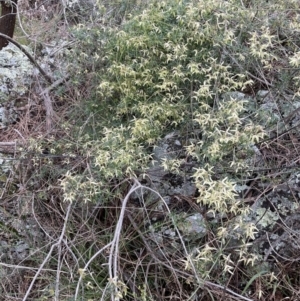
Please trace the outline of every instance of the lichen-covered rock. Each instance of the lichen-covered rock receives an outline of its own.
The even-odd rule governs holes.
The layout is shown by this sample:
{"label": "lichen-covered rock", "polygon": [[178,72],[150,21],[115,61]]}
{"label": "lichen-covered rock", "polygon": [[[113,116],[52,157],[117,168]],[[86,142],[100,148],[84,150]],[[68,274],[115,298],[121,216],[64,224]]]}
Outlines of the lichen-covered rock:
{"label": "lichen-covered rock", "polygon": [[[31,75],[33,71],[33,66],[32,64],[22,51],[18,49],[15,45],[10,44],[6,47],[0,51],[0,103],[7,101],[9,95],[23,95],[27,90],[28,85],[31,81]],[[29,52],[31,50],[27,49]]]}
{"label": "lichen-covered rock", "polygon": [[175,132],[172,132],[168,134],[158,143],[158,145],[154,147],[153,154],[153,159],[156,163],[160,163],[164,160],[168,160],[178,158],[183,152],[183,147],[179,139],[179,133]]}
{"label": "lichen-covered rock", "polygon": [[[4,48],[0,52],[0,129],[6,128],[9,124],[15,122],[17,115],[14,109],[14,102],[15,98],[19,97],[25,94],[28,88],[32,81],[32,76],[34,68],[32,64],[24,53],[13,44],[10,44]],[[29,52],[31,51],[28,49],[26,50]]]}
{"label": "lichen-covered rock", "polygon": [[178,229],[180,230],[185,241],[189,241],[189,242],[197,240],[202,238],[206,235],[208,230],[205,221],[204,217],[199,213],[194,214],[187,217],[181,222],[178,223]]}
{"label": "lichen-covered rock", "polygon": [[234,99],[240,101],[248,101],[250,97],[245,94],[241,92],[235,91],[231,92],[228,92],[223,94],[222,97],[225,101],[229,101],[230,99]]}
{"label": "lichen-covered rock", "polygon": [[251,212],[244,220],[245,223],[254,223],[258,230],[256,239],[254,240],[253,247],[258,253],[264,256],[265,260],[271,255],[276,257],[289,258],[298,254],[300,242],[298,235],[300,229],[299,214],[300,180],[300,174],[294,173],[287,179],[285,183],[279,184],[268,184],[271,191],[257,200],[255,202],[251,207]]}

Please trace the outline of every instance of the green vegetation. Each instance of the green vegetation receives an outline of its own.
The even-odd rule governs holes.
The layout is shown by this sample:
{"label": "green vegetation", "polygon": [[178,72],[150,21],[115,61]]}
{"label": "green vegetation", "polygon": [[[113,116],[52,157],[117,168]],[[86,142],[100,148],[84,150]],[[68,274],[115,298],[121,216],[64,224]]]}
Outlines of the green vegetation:
{"label": "green vegetation", "polygon": [[[238,100],[233,99],[226,101],[219,98],[221,94],[230,91],[243,90],[251,81],[247,80],[246,74],[241,74],[227,63],[221,52],[222,45],[219,41],[234,43],[234,36],[229,36],[226,23],[236,19],[236,12],[226,3],[217,1],[206,4],[195,4],[191,2],[173,1],[172,4],[165,2],[151,4],[149,8],[126,22],[120,28],[97,28],[87,30],[80,25],[75,31],[82,45],[70,53],[72,59],[78,57],[75,66],[78,77],[86,74],[95,86],[88,102],[97,120],[97,139],[89,139],[85,147],[90,149],[95,156],[95,166],[100,178],[110,180],[115,177],[125,176],[134,176],[136,171],[142,172],[148,167],[151,148],[165,134],[176,129],[189,134],[187,138],[194,138],[195,143],[187,145],[189,155],[209,164],[219,162],[236,148],[248,148],[263,136],[263,128],[241,120],[245,104]],[[228,21],[216,20],[215,16],[221,12],[225,13],[228,8]],[[226,165],[231,166],[238,163],[235,157],[231,161],[226,158]],[[201,15],[203,20],[198,20]]]}
{"label": "green vegetation", "polygon": [[[49,269],[60,271],[56,275],[46,272],[40,286],[59,280],[60,286],[46,292],[59,300],[269,300],[294,296],[294,287],[299,288],[298,275],[290,274],[280,275],[279,266],[273,267],[252,244],[260,230],[250,217],[252,203],[244,200],[237,188],[255,178],[265,179],[265,173],[255,172],[255,149],[268,141],[270,132],[277,122],[258,109],[259,102],[255,97],[258,90],[267,90],[280,95],[290,94],[294,100],[299,96],[300,30],[297,1],[289,0],[250,1],[230,0],[204,0],[137,1],[124,0],[81,5],[79,1],[69,7],[63,16],[73,43],[63,53],[70,78],[68,84],[52,92],[55,99],[64,109],[53,133],[30,140],[21,154],[36,170],[29,169],[19,175],[26,184],[26,193],[39,200],[38,211],[51,213],[51,205],[58,213],[53,220],[64,227],[53,246],[58,247],[59,257],[54,255],[51,248],[46,258]],[[205,216],[206,234],[195,242],[187,242],[177,226],[185,221],[184,211],[177,215],[160,190],[152,188],[150,170],[155,167],[177,177],[192,178],[197,192],[180,200]],[[178,136],[182,147],[180,156],[166,157],[160,160],[152,154],[169,133]],[[31,286],[27,291],[33,300],[47,300],[45,294],[32,293]],[[269,162],[261,170],[277,167],[275,162]],[[244,92],[248,97],[242,99],[235,92]],[[176,238],[170,238],[165,232],[175,232]],[[188,163],[193,167],[187,173]],[[64,257],[61,245],[66,249]]]}

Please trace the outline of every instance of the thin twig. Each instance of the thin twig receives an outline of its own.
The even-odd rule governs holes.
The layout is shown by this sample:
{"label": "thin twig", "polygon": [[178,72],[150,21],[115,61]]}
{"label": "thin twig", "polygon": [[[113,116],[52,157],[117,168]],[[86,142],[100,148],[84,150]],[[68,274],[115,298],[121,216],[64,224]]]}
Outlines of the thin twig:
{"label": "thin twig", "polygon": [[[194,264],[190,258],[189,263],[193,270],[195,276],[200,286],[213,287],[215,287],[223,290],[228,293],[238,297],[242,300],[249,301],[253,301],[253,299],[250,299],[239,294],[231,290],[224,286],[199,278],[198,274],[194,265]],[[175,227],[175,229],[183,247],[186,254],[187,258],[189,258],[187,250],[185,244],[181,235],[177,227],[176,226],[175,220],[173,220],[173,218],[169,208],[166,203],[162,196],[156,191],[148,187],[141,185],[139,186],[142,187],[147,190],[149,190],[159,196],[159,197],[164,203],[169,213],[173,223]]]}
{"label": "thin twig", "polygon": [[[35,213],[34,206],[34,201],[32,201],[32,213],[35,220],[35,221],[43,232],[48,238],[48,239],[53,240],[55,239],[43,228],[43,227],[38,220]],[[34,196],[33,197],[34,199]]]}
{"label": "thin twig", "polygon": [[41,97],[44,94],[48,93],[52,90],[58,86],[63,83],[63,82],[68,80],[70,76],[69,74],[66,74],[64,77],[57,80],[50,85],[50,86],[46,88],[42,91],[40,93]]}
{"label": "thin twig", "polygon": [[[39,268],[37,268],[26,266],[17,265],[2,263],[4,262],[0,262],[0,266],[3,267],[17,269],[34,270],[39,270]],[[42,269],[42,271],[55,272],[55,270],[51,269]],[[66,274],[68,273],[66,272],[61,272]]]}
{"label": "thin twig", "polygon": [[[122,206],[119,218],[116,227],[113,240],[112,241],[112,246],[109,258],[109,275],[111,280],[118,281],[118,263],[119,243],[122,227],[123,222],[125,214],[127,202],[128,202],[129,198],[133,192],[140,188],[141,188],[141,184],[136,180],[135,179],[135,183],[127,194],[122,203]],[[113,291],[111,297],[112,301],[117,300],[119,300],[118,294],[118,288],[116,284],[115,289],[115,293],[114,295]]]}
{"label": "thin twig", "polygon": [[[111,246],[111,247],[108,266],[109,266],[109,275],[110,279],[116,279],[117,281],[118,275],[117,261],[118,255],[118,247],[120,236],[120,235],[125,214],[126,206],[129,198],[132,193],[141,187],[141,186],[135,179],[135,183],[133,186],[127,194],[123,201],[120,216],[117,223],[115,232],[113,240],[108,244],[94,254],[86,264],[84,268],[83,269],[83,273],[80,273],[80,277],[78,281],[75,294],[75,298],[73,299],[77,300],[78,295],[79,291],[79,287],[83,277],[84,277],[84,273],[87,269],[91,262],[107,248]],[[112,293],[112,298],[114,298],[113,294]],[[115,289],[117,290],[117,286]]]}
{"label": "thin twig", "polygon": [[[92,261],[107,248],[111,246],[108,265],[109,271],[109,276],[111,280],[116,281],[116,286],[114,291],[111,296],[111,300],[115,301],[120,299],[116,295],[118,289],[117,285],[118,277],[118,255],[119,249],[118,249],[121,231],[126,210],[126,206],[129,199],[132,193],[138,189],[143,188],[151,191],[159,196],[159,197],[164,203],[169,213],[171,212],[162,196],[156,191],[148,187],[142,185],[134,178],[134,184],[129,191],[122,202],[122,206],[119,218],[117,223],[113,240],[93,255],[91,259],[88,261],[83,269],[83,273],[80,273],[80,277],[77,284],[74,301],[76,301],[78,296],[79,290],[80,285],[82,280],[85,275],[85,272]],[[198,274],[195,267],[191,259],[189,262],[193,269],[194,276],[195,276],[200,286],[213,287],[224,290],[225,292],[238,297],[242,300],[249,301],[253,301],[253,300],[238,294],[224,286],[208,281],[201,279]],[[139,234],[143,241],[148,251],[152,250],[135,223],[133,218],[127,214],[131,222],[135,229]],[[174,221],[171,214],[169,214],[175,227],[177,234],[181,241],[183,247],[186,254],[187,258],[189,258],[187,250],[185,244],[181,235],[179,231],[176,226],[175,219]],[[160,260],[152,253],[153,258],[161,264],[169,268],[171,267]],[[185,275],[187,277],[191,275],[183,271],[179,271],[175,269],[172,269],[175,271]]]}
{"label": "thin twig", "polygon": [[59,247],[62,242],[63,244],[63,240],[66,230],[66,228],[69,217],[71,210],[72,204],[71,202],[68,206],[65,218],[64,224],[62,229],[61,234],[57,242],[52,245],[49,252],[40,266],[37,272],[33,278],[29,287],[26,292],[25,296],[23,297],[22,301],[26,301],[39,275],[43,269],[44,265],[46,264],[50,257],[55,247]]}
{"label": "thin twig", "polygon": [[21,134],[19,130],[15,129],[13,129],[22,139],[25,143],[27,142],[23,135]]}
{"label": "thin twig", "polygon": [[15,146],[15,142],[0,142],[0,147],[6,147]]}
{"label": "thin twig", "polygon": [[17,6],[16,4],[12,2],[13,5],[16,5],[17,11],[18,25],[21,29],[24,35],[28,38],[30,37],[28,33],[24,30],[24,28],[22,24],[22,19],[21,21],[20,13],[18,8],[18,4]]}
{"label": "thin twig", "polygon": [[[40,95],[42,95],[44,100],[44,104],[46,111],[46,128],[47,132],[50,132],[52,125],[53,119],[55,115],[55,113],[53,109],[52,102],[49,94],[48,91],[44,90]],[[39,82],[38,83],[38,84],[41,90],[42,89]]]}
{"label": "thin twig", "polygon": [[[259,78],[251,73],[247,71],[246,70],[246,74],[250,77],[257,80],[266,85],[269,87],[273,87],[274,86],[271,82],[270,84],[264,77],[264,81],[260,78]],[[244,70],[244,67],[240,65],[240,64],[228,51],[223,48],[223,52],[230,57],[235,64],[241,69],[239,70]]]}
{"label": "thin twig", "polygon": [[93,260],[99,255],[106,249],[112,245],[112,242],[110,242],[110,243],[106,245],[98,251],[91,257],[82,270],[84,271],[80,274],[80,276],[77,285],[75,293],[74,300],[75,301],[77,300],[77,297],[79,292],[79,288],[83,278],[85,276],[85,272]]}
{"label": "thin twig", "polygon": [[167,268],[171,269],[179,274],[183,275],[181,276],[187,278],[191,276],[193,276],[192,275],[182,270],[179,270],[167,264],[161,260],[155,255],[150,246],[137,225],[132,217],[129,213],[126,213],[135,230],[139,235],[143,242],[147,250],[155,260],[157,262],[161,265],[166,267]]}

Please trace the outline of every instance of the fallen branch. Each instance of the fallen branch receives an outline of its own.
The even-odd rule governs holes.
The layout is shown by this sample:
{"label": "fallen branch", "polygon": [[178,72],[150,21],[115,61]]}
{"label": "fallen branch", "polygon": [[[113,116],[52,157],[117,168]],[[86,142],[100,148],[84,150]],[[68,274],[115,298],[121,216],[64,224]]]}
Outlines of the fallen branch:
{"label": "fallen branch", "polygon": [[3,153],[10,153],[8,154],[15,153],[16,151],[16,144],[17,146],[16,142],[0,142],[0,152]]}
{"label": "fallen branch", "polygon": [[0,142],[0,147],[6,147],[15,146],[16,144],[16,142]]}
{"label": "fallen branch", "polygon": [[[44,91],[39,94],[43,97],[44,101],[44,103],[46,111],[46,129],[48,133],[49,133],[52,127],[53,120],[55,116],[55,112],[54,112],[51,99],[47,89],[44,90]],[[39,83],[38,81],[39,88],[42,89]]]}

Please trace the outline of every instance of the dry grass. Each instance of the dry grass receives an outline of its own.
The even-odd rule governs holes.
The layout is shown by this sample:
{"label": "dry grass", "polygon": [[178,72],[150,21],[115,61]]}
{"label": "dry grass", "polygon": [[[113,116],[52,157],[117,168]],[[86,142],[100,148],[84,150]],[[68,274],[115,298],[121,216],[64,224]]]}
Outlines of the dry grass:
{"label": "dry grass", "polygon": [[[75,295],[81,300],[112,300],[113,293],[124,293],[124,283],[128,288],[128,295],[121,300],[202,300],[261,300],[265,301],[298,300],[300,287],[299,280],[299,259],[297,253],[289,258],[281,258],[274,255],[266,260],[274,262],[274,273],[277,278],[276,287],[272,287],[260,276],[255,277],[249,286],[248,298],[241,295],[245,286],[250,280],[247,274],[247,268],[237,264],[232,275],[220,285],[223,271],[216,267],[211,279],[202,279],[195,267],[185,269],[185,260],[191,251],[178,230],[176,238],[165,235],[158,237],[159,229],[164,227],[176,230],[176,222],[173,218],[172,211],[179,208],[187,212],[201,212],[199,205],[195,203],[195,199],[178,196],[176,201],[177,208],[170,208],[165,204],[164,209],[157,210],[154,203],[146,204],[138,204],[130,197],[133,189],[139,189],[141,184],[128,179],[121,183],[113,183],[110,189],[120,188],[121,194],[104,203],[84,204],[79,201],[72,204],[64,203],[60,181],[67,170],[82,173],[89,171],[90,158],[82,153],[76,141],[76,124],[85,121],[87,117],[81,102],[81,96],[89,94],[90,87],[82,87],[80,96],[69,81],[63,83],[65,93],[59,94],[51,90],[47,96],[40,96],[40,91],[46,88],[43,82],[39,83],[38,78],[25,97],[16,101],[25,102],[19,111],[19,121],[0,132],[0,148],[11,154],[14,164],[14,172],[8,176],[1,197],[2,207],[13,216],[26,220],[33,219],[37,230],[42,235],[39,239],[29,235],[31,251],[27,257],[21,260],[11,258],[5,262],[1,260],[0,267],[7,273],[1,280],[2,290],[0,300],[74,300]],[[276,134],[276,137],[263,142],[258,145],[265,164],[260,172],[251,182],[251,188],[244,197],[245,202],[254,203],[259,197],[266,196],[274,188],[272,184],[262,189],[259,185],[262,178],[278,185],[286,182],[286,175],[293,169],[299,167],[299,131],[297,127]],[[68,34],[66,26],[60,18],[45,22],[42,11],[29,11],[24,0],[19,8],[26,8],[28,20],[40,20],[36,26],[25,29],[32,34],[26,38],[37,45]],[[213,231],[209,231],[206,237],[198,242],[198,248],[207,243],[214,247],[218,247]],[[65,156],[62,146],[70,143],[74,157]],[[63,16],[59,3],[55,3],[51,10],[56,15]],[[294,229],[288,224],[282,231],[293,233]],[[52,148],[61,152],[50,154]],[[261,298],[257,297],[260,291],[264,291]],[[66,122],[71,130],[65,131]],[[156,234],[151,231],[151,226],[157,230]],[[298,195],[294,199],[298,203]],[[155,192],[158,199],[162,198]]]}

